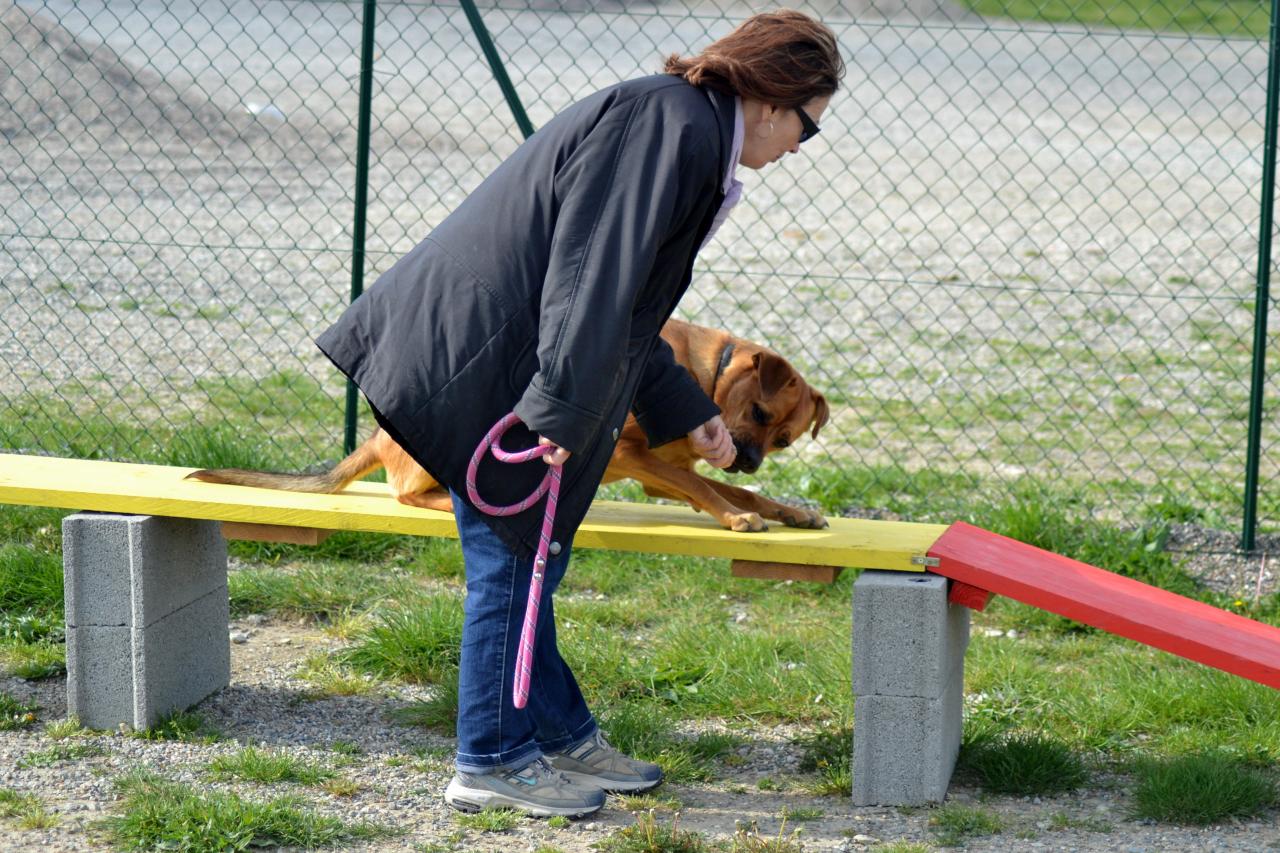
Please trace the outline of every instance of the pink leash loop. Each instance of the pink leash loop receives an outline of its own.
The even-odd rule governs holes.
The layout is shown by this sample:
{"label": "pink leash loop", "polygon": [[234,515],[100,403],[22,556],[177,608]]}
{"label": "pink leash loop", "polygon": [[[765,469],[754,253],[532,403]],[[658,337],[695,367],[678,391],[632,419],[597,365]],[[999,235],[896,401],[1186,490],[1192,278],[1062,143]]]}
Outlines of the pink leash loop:
{"label": "pink leash loop", "polygon": [[502,435],[512,426],[521,421],[513,411],[500,419],[481,440],[469,462],[466,478],[468,496],[476,507],[489,515],[502,516],[515,515],[531,507],[546,494],[547,500],[539,542],[533,565],[526,610],[515,667],[513,690],[513,703],[516,708],[524,708],[527,703],[533,658],[535,635],[544,575],[558,501],[562,473],[560,465],[549,465],[547,473],[533,493],[518,503],[505,506],[493,506],[480,497],[476,484],[477,470],[486,450],[490,450],[496,459],[508,463],[523,463],[546,455],[554,449],[544,444],[513,453],[502,449],[498,442]]}

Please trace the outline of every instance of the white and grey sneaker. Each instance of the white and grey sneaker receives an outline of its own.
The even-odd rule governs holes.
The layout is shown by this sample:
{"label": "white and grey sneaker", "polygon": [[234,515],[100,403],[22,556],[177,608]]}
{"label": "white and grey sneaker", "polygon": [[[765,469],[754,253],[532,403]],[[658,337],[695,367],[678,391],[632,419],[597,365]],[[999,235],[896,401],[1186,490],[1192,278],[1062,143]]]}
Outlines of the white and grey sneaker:
{"label": "white and grey sneaker", "polygon": [[554,769],[559,771],[572,782],[590,785],[614,792],[638,792],[648,790],[662,783],[663,773],[658,765],[631,758],[611,746],[598,729],[595,734],[571,749],[562,752],[546,754],[545,758]]}
{"label": "white and grey sneaker", "polygon": [[567,779],[541,757],[517,770],[487,774],[472,774],[458,771],[447,787],[444,798],[451,807],[466,812],[477,812],[487,808],[508,808],[520,810],[536,817],[566,816],[578,817],[598,811],[605,803],[605,793],[600,787],[583,784]]}

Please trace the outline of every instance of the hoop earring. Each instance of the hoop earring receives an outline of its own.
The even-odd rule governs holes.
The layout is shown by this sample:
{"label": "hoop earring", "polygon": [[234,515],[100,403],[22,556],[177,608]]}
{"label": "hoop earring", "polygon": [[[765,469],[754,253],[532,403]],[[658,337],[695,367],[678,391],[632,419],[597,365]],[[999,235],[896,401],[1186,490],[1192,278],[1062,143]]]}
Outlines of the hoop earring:
{"label": "hoop earring", "polygon": [[769,132],[766,134],[760,132],[760,126],[757,127],[757,137],[761,139],[769,139],[773,134],[775,129],[773,121],[769,121]]}

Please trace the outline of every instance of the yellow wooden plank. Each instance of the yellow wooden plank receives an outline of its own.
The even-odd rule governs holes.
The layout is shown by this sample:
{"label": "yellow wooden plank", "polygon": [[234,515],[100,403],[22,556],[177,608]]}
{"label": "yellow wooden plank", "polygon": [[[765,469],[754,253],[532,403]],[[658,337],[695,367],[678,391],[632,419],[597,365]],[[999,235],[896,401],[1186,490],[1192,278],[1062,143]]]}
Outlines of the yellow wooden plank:
{"label": "yellow wooden plank", "polygon": [[[318,495],[206,483],[184,479],[191,468],[0,454],[0,503],[265,524],[457,538],[454,518],[446,513],[405,506],[394,499],[383,484],[361,482],[336,495]],[[947,527],[942,525],[835,518],[827,530],[801,530],[774,524],[764,533],[738,533],[724,530],[708,517],[683,506],[596,501],[577,535],[575,547],[720,557],[758,561],[914,571],[923,570],[910,559],[924,554]]]}

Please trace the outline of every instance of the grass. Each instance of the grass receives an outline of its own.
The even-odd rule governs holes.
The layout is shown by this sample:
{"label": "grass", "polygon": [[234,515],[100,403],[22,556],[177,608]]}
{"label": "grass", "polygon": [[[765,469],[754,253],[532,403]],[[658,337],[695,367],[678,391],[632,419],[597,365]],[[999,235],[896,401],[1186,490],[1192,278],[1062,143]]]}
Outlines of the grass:
{"label": "grass", "polygon": [[98,744],[86,743],[73,744],[61,743],[56,743],[48,747],[27,753],[16,765],[21,768],[50,767],[60,763],[76,761],[86,758],[101,756],[107,754],[107,750]]}
{"label": "grass", "polygon": [[208,777],[218,780],[229,780],[236,779],[267,784],[290,783],[312,786],[318,786],[334,780],[338,774],[330,768],[298,758],[284,751],[266,750],[251,746],[231,754],[215,758],[208,766]]}
{"label": "grass", "polygon": [[988,810],[956,804],[949,804],[941,806],[930,819],[929,824],[939,844],[946,846],[961,846],[967,839],[984,836],[999,834],[1005,829],[1005,822],[996,814]]}
{"label": "grass", "polygon": [[597,848],[603,853],[709,853],[713,849],[705,837],[698,833],[680,829],[678,815],[669,823],[663,823],[650,811],[639,816],[635,824],[611,834],[597,844]]}
{"label": "grass", "polygon": [[43,802],[37,795],[22,792],[8,788],[0,788],[0,818],[11,823],[18,829],[31,830],[50,828],[58,823],[57,817],[48,811]]}
{"label": "grass", "polygon": [[507,809],[487,808],[472,814],[455,814],[455,821],[464,828],[487,833],[499,833],[509,831],[519,825],[523,819],[520,813]]}
{"label": "grass", "polygon": [[959,771],[972,775],[985,790],[995,793],[1023,796],[1053,795],[1077,789],[1087,781],[1087,774],[1082,758],[1059,741],[1034,733],[1021,733],[994,735],[984,733],[976,737],[967,738],[963,743],[957,765]]}
{"label": "grass", "polygon": [[852,789],[852,744],[853,732],[851,726],[839,726],[832,728],[825,728],[803,737],[798,742],[801,748],[800,771],[817,774],[816,780],[806,786],[815,794],[834,796],[847,796]]}
{"label": "grass", "polygon": [[132,732],[131,736],[139,739],[155,741],[172,741],[211,744],[223,739],[222,733],[205,718],[202,714],[188,710],[179,710],[163,716],[150,728]]}
{"label": "grass", "polygon": [[27,704],[16,699],[7,693],[0,692],[0,731],[10,731],[25,728],[35,723],[38,706]]}
{"label": "grass", "polygon": [[1230,819],[1255,816],[1278,804],[1278,785],[1273,775],[1249,766],[1236,757],[1216,751],[1162,759],[1148,759],[1139,762],[1136,772],[1137,785],[1133,793],[1132,812],[1134,816],[1163,822],[1196,825],[1208,825]]}
{"label": "grass", "polygon": [[1269,20],[1269,6],[1246,0],[1190,0],[1153,0],[1139,4],[1096,1],[1074,2],[1067,0],[968,0],[967,5],[981,14],[1030,20],[1100,26],[1126,30],[1142,29],[1243,37],[1265,37]]}
{"label": "grass", "polygon": [[371,840],[397,834],[396,829],[366,822],[351,823],[312,812],[295,797],[282,797],[264,801],[248,800],[234,793],[206,792],[147,773],[136,771],[115,782],[122,801],[116,814],[104,822],[110,842],[127,849],[177,849],[198,853],[276,846],[319,847]]}

